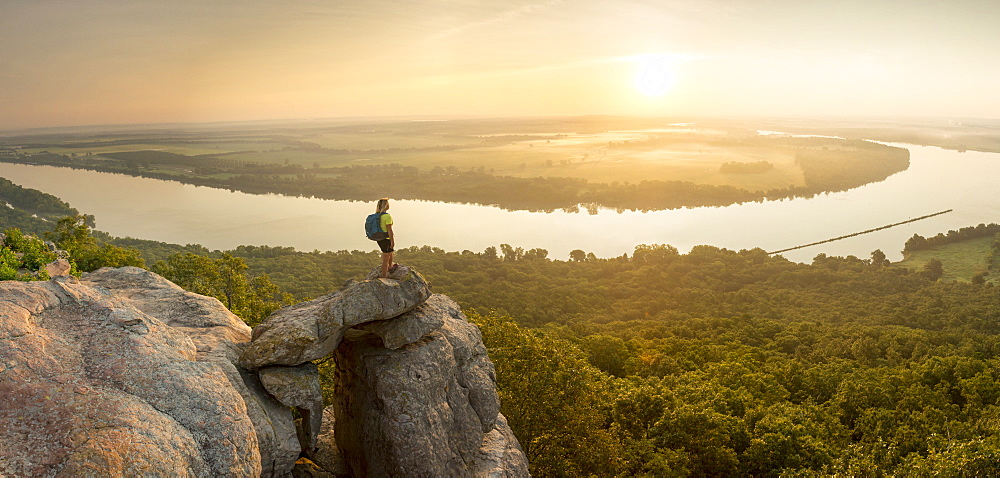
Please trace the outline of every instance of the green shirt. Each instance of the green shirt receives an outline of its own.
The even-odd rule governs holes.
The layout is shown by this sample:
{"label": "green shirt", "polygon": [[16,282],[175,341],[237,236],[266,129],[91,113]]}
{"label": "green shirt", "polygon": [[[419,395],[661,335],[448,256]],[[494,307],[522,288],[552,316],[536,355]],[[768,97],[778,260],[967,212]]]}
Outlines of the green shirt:
{"label": "green shirt", "polygon": [[392,216],[388,213],[383,213],[380,217],[380,227],[383,232],[388,232],[387,226],[393,224]]}

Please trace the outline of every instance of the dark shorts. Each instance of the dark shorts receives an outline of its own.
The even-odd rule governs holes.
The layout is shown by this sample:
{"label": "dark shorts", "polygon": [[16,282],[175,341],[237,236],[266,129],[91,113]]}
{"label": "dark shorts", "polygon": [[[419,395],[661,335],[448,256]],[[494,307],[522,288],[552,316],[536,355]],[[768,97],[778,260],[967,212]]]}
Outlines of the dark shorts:
{"label": "dark shorts", "polygon": [[377,243],[383,253],[389,253],[395,251],[392,247],[390,238],[377,241]]}

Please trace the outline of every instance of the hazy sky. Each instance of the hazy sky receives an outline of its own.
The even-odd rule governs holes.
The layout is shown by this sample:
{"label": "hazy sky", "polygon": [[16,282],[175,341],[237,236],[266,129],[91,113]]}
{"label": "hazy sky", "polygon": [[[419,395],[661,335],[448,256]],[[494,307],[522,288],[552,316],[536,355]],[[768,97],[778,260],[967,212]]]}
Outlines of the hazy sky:
{"label": "hazy sky", "polygon": [[1000,4],[994,0],[829,0],[542,0],[538,1],[408,0],[321,1],[317,0],[0,0],[0,129],[67,125],[395,115],[538,115],[563,114],[934,116],[1000,118]]}

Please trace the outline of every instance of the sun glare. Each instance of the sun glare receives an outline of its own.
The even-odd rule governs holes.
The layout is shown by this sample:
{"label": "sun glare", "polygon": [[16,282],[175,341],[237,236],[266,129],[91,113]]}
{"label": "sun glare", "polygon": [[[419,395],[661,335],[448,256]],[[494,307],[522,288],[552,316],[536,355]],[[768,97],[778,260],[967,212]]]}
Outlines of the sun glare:
{"label": "sun glare", "polygon": [[664,95],[673,86],[675,79],[673,71],[673,60],[667,55],[652,54],[650,55],[639,55],[633,58],[639,65],[635,80],[635,86],[638,91],[644,95],[652,97],[656,97]]}

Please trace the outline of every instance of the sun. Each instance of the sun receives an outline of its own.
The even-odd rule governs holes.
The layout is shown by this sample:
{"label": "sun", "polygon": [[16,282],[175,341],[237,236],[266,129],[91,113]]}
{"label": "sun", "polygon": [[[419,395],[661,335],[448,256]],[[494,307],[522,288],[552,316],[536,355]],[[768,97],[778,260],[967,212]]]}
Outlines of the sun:
{"label": "sun", "polygon": [[635,80],[635,86],[638,91],[645,96],[654,97],[662,96],[669,91],[675,82],[675,78],[673,70],[673,63],[669,57],[665,55],[657,55],[640,55],[633,58],[639,65]]}

